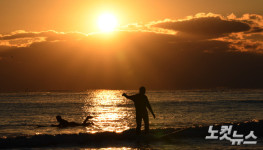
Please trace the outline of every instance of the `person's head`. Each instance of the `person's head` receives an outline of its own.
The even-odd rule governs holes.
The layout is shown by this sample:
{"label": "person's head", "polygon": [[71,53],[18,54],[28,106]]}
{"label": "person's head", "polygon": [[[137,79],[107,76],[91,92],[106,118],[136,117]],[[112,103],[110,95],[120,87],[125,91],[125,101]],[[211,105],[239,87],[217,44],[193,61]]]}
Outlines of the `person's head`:
{"label": "person's head", "polygon": [[56,117],[56,118],[59,123],[62,119],[63,118],[59,115],[57,116]]}
{"label": "person's head", "polygon": [[139,88],[139,93],[141,94],[145,94],[146,91],[145,86],[144,88],[143,86]]}

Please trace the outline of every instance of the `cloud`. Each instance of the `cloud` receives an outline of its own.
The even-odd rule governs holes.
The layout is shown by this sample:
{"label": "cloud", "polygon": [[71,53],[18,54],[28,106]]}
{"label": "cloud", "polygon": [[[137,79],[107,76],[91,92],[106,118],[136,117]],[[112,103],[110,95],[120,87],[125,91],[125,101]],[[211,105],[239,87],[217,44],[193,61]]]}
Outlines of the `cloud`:
{"label": "cloud", "polygon": [[75,32],[67,33],[61,32],[57,32],[52,30],[48,31],[36,32],[27,32],[22,30],[18,30],[6,35],[0,35],[0,46],[22,47],[27,47],[34,43],[38,42],[42,42],[46,41],[51,42],[55,42],[63,40],[77,40],[87,36],[86,34]]}
{"label": "cloud", "polygon": [[[208,13],[208,14],[203,13],[199,13],[194,16],[189,16],[185,19],[171,20],[173,19],[166,19],[162,21],[157,21],[146,24],[139,24],[135,23],[120,27],[120,31],[136,32],[150,32],[160,34],[173,35],[176,41],[199,40],[226,40],[226,42],[232,42],[233,45],[236,43],[245,42],[243,45],[247,45],[245,43],[253,43],[257,45],[262,45],[261,44],[262,40],[256,41],[241,41],[236,38],[232,38],[234,34],[244,37],[254,36],[258,33],[261,34],[263,30],[263,18],[261,15],[251,14],[244,14],[242,17],[238,18],[233,14],[228,15],[230,16],[225,17],[219,14]],[[85,39],[89,35],[99,34],[97,33],[89,34],[85,34],[77,32],[66,33],[62,32],[51,31],[33,32],[28,32],[21,30],[5,35],[0,35],[0,46],[27,47],[36,42],[42,42],[49,41],[47,42],[70,41]],[[236,47],[238,46],[230,46],[232,47]],[[260,46],[259,47],[256,49],[260,49]]]}
{"label": "cloud", "polygon": [[[219,15],[211,19],[215,14],[200,14],[180,21],[190,25],[174,34],[167,33],[162,30],[157,30],[148,24],[144,25],[133,25],[111,34],[86,34],[74,32],[70,33],[65,33],[52,31],[34,32],[19,31],[11,33],[7,35],[1,35],[0,42],[4,41],[9,43],[0,45],[0,91],[7,90],[83,90],[91,88],[133,89],[142,85],[154,89],[174,89],[207,88],[225,87],[234,88],[263,88],[263,82],[262,77],[263,59],[262,48],[263,34],[259,31],[255,32],[255,27],[261,28],[260,17],[246,17],[236,18],[233,13],[228,20]],[[199,19],[209,21],[221,22],[225,27],[217,31],[208,32],[204,30],[200,31],[191,31],[190,26],[195,26],[195,23],[191,24],[188,22],[194,22]],[[31,38],[31,42],[26,40],[21,42],[28,44],[21,46],[11,41]],[[233,29],[233,24],[240,25],[240,23],[249,26],[249,29],[243,28]],[[42,37],[41,41],[35,40]],[[199,27],[201,30],[205,27]]]}
{"label": "cloud", "polygon": [[193,16],[189,16],[185,19],[177,20],[165,19],[167,20],[161,21],[153,22],[149,24],[150,26],[164,29],[172,30],[178,34],[176,34],[180,39],[189,40],[215,40],[227,42],[229,43],[229,51],[234,50],[232,51],[248,52],[263,53],[263,16],[255,14],[244,14],[241,18],[236,17],[233,13],[226,17],[219,14],[208,13],[208,14],[200,13]]}
{"label": "cloud", "polygon": [[201,37],[211,38],[215,38],[223,36],[230,33],[240,32],[249,31],[251,27],[250,26],[250,25],[246,23],[241,21],[224,19],[222,16],[215,15],[209,14],[211,15],[203,15],[199,14],[201,15],[197,15],[194,17],[188,17],[188,19],[177,21],[179,20],[167,20],[160,22],[153,23],[151,24],[154,28],[155,27],[172,30],[176,31],[183,34],[189,34],[196,37],[200,38]]}
{"label": "cloud", "polygon": [[261,33],[251,33],[247,34],[241,33],[233,33],[229,35],[221,38],[219,38],[216,40],[222,41],[229,42],[229,47],[231,50],[243,52],[244,52],[263,53],[263,34]]}

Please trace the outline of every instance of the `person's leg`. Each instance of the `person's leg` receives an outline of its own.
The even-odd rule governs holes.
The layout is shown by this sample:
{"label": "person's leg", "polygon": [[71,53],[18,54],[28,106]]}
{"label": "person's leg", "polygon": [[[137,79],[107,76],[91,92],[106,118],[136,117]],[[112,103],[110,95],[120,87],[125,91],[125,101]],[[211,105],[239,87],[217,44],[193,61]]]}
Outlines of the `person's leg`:
{"label": "person's leg", "polygon": [[141,125],[142,119],[142,115],[137,115],[136,113],[136,122],[137,126],[136,129],[136,133],[139,134],[141,133]]}
{"label": "person's leg", "polygon": [[148,134],[149,132],[149,121],[148,114],[145,114],[143,117],[145,128],[145,133]]}
{"label": "person's leg", "polygon": [[94,117],[89,116],[88,115],[84,121],[83,121],[82,125],[85,125],[88,120]]}

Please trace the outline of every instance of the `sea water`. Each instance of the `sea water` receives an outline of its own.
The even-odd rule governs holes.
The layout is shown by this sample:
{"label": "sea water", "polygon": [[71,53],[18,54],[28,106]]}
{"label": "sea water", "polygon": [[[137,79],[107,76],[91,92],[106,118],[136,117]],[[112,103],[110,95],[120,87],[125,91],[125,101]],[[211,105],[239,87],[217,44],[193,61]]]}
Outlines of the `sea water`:
{"label": "sea water", "polygon": [[[133,102],[123,97],[121,93],[135,94],[139,91],[133,90],[89,90],[84,92],[33,92],[11,93],[0,93],[0,136],[2,139],[11,138],[22,136],[45,135],[76,135],[83,133],[97,134],[109,131],[119,133],[136,128],[135,115],[135,110]],[[252,120],[263,120],[263,90],[244,89],[240,90],[218,89],[216,90],[169,90],[147,91],[146,94],[156,115],[156,119],[154,119],[149,112],[150,126],[150,130],[160,130],[188,128],[194,126],[206,126],[220,123],[235,122],[242,122]],[[221,141],[213,141],[212,143],[203,139],[192,141],[188,139],[178,143],[171,143],[137,144],[132,142],[123,144],[121,142],[116,148],[126,149],[135,148],[172,149],[190,149],[194,148],[199,149],[211,148],[211,147],[218,148],[241,149],[245,147],[234,147],[229,143]],[[94,116],[89,120],[95,124],[87,127],[61,128],[50,127],[51,124],[58,124],[55,117],[60,114],[63,119],[81,123],[88,116]],[[85,146],[67,146],[67,148],[111,148],[110,143],[108,146],[90,145]],[[248,148],[263,148],[260,140],[257,145],[254,145]],[[57,145],[51,148],[66,148],[62,145]]]}

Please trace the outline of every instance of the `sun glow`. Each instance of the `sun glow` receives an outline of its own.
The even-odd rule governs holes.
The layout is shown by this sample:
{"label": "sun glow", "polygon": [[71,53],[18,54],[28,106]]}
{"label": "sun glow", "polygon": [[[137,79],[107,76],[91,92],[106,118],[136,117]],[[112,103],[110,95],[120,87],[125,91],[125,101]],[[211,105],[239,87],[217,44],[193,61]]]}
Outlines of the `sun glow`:
{"label": "sun glow", "polygon": [[100,15],[98,19],[98,26],[102,32],[109,32],[114,31],[114,30],[117,26],[117,21],[116,17],[113,14],[107,13]]}

